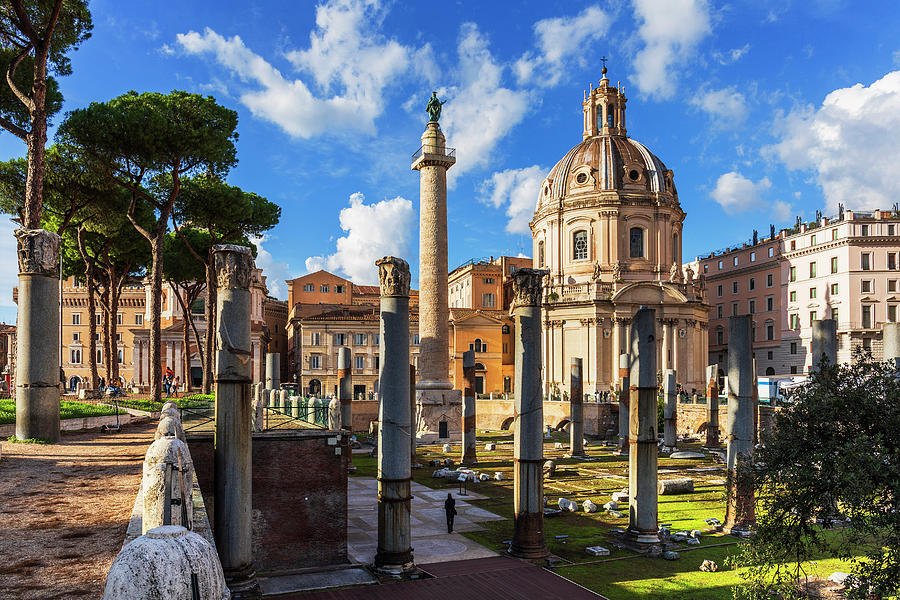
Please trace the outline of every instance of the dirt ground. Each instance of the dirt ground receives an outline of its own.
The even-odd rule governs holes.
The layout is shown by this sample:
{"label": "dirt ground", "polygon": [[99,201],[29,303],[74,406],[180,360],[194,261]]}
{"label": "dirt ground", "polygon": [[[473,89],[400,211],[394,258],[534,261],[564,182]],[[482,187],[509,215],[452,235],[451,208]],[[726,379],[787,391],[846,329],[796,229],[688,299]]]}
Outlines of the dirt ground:
{"label": "dirt ground", "polygon": [[0,599],[99,598],[102,594],[107,572],[121,547],[140,482],[143,456],[152,441],[156,423],[146,422],[124,427],[117,433],[90,432],[63,434],[61,442],[53,445],[16,444],[3,441],[0,462]]}

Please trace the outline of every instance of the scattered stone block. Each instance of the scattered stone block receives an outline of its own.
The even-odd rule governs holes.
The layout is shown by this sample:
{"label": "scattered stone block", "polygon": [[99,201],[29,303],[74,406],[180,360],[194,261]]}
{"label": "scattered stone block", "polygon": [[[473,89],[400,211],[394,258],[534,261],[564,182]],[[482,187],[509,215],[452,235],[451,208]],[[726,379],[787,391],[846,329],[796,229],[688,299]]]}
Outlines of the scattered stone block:
{"label": "scattered stone block", "polygon": [[593,556],[606,556],[610,555],[610,550],[600,546],[592,546],[585,549],[587,553]]}
{"label": "scattered stone block", "polygon": [[78,398],[82,400],[89,399],[100,399],[101,395],[98,390],[88,389],[85,388],[78,391]]}
{"label": "scattered stone block", "polygon": [[504,474],[501,472],[495,472],[494,475],[494,480],[499,481],[503,481],[504,479]]}
{"label": "scattered stone block", "polygon": [[569,500],[565,498],[559,498],[558,505],[561,510],[573,512],[577,512],[579,506],[573,501]]}
{"label": "scattered stone block", "polygon": [[452,466],[454,465],[454,461],[451,459],[448,458],[443,460],[443,465],[446,466]]}
{"label": "scattered stone block", "polygon": [[202,600],[223,600],[230,597],[225,581],[221,564],[214,548],[203,537],[180,526],[163,526],[151,530],[122,548],[113,563],[106,580],[103,599],[156,600],[163,598],[192,598],[191,584],[192,574],[197,577]]}
{"label": "scattered stone block", "polygon": [[841,585],[845,584],[850,576],[848,573],[842,572],[834,572],[828,577],[828,581]]}
{"label": "scattered stone block", "polygon": [[624,534],[625,530],[621,528],[614,528],[610,530],[611,535],[612,534]]}
{"label": "scattered stone block", "polygon": [[679,556],[678,552],[672,551],[667,551],[662,554],[663,559],[671,561],[678,560]]}
{"label": "scattered stone block", "polygon": [[612,499],[614,502],[621,503],[628,502],[629,498],[628,492],[614,492],[612,495]]}
{"label": "scattered stone block", "polygon": [[175,437],[183,442],[185,441],[185,436],[182,424],[180,420],[169,416],[165,416],[160,419],[154,439],[157,440],[167,436],[171,436]]}
{"label": "scattered stone block", "polygon": [[704,560],[698,569],[703,572],[716,572],[718,569],[717,563],[713,561],[709,560]]}
{"label": "scattered stone block", "polygon": [[485,473],[481,473],[478,477],[479,480],[482,481],[487,481],[491,479],[490,475],[489,475]]}
{"label": "scattered stone block", "polygon": [[544,476],[553,477],[556,472],[556,464],[554,460],[549,460],[544,462],[543,468],[543,472]]}
{"label": "scattered stone block", "polygon": [[679,451],[677,452],[673,452],[669,457],[672,459],[702,459],[707,457],[704,454],[696,452],[690,451]]}
{"label": "scattered stone block", "polygon": [[619,506],[618,502],[614,501],[606,502],[603,506],[604,510],[610,511],[614,510],[618,510]]}
{"label": "scattered stone block", "polygon": [[675,543],[680,543],[685,542],[689,538],[688,531],[679,531],[681,532],[672,533],[670,537],[671,541]]}
{"label": "scattered stone block", "polygon": [[484,450],[487,451],[495,451],[496,449],[496,444],[492,442],[490,442],[485,444]]}
{"label": "scattered stone block", "polygon": [[562,443],[558,442],[557,441],[554,445],[554,449],[555,449],[559,450],[564,449],[564,445]]}
{"label": "scattered stone block", "polygon": [[555,517],[560,515],[562,512],[561,510],[549,508],[544,508],[543,513],[544,513],[544,517],[549,518]]}
{"label": "scattered stone block", "polygon": [[689,534],[691,538],[698,539],[701,537],[702,533],[700,530],[691,530],[690,534]]}
{"label": "scattered stone block", "polygon": [[680,479],[658,480],[658,495],[664,495],[685,494],[694,492],[694,480],[687,478],[680,478]]}
{"label": "scattered stone block", "polygon": [[584,512],[589,513],[593,513],[598,512],[599,509],[597,505],[587,498],[582,504]]}
{"label": "scattered stone block", "polygon": [[689,545],[695,546],[699,546],[701,543],[700,539],[696,538],[690,538],[685,541]]}
{"label": "scattered stone block", "polygon": [[443,452],[446,453],[450,453],[452,450],[452,448],[450,444],[444,444],[443,447]]}
{"label": "scattered stone block", "polygon": [[624,518],[626,515],[624,513],[617,511],[609,511],[610,516],[611,516],[615,518]]}

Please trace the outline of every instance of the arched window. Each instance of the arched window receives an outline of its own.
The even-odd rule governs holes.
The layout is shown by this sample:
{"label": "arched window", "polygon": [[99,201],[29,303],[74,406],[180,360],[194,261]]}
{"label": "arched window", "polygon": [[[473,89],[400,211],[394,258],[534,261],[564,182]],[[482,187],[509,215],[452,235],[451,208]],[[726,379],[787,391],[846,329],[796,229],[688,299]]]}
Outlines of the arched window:
{"label": "arched window", "polygon": [[775,375],[775,371],[773,367],[771,367],[771,366],[767,368],[765,372],[766,376],[771,376]]}
{"label": "arched window", "polygon": [[476,338],[471,346],[471,350],[472,349],[477,353],[479,353],[483,351],[483,344],[481,339],[480,338]]}
{"label": "arched window", "polygon": [[573,233],[573,260],[584,260],[588,258],[587,230],[580,230]]}
{"label": "arched window", "polygon": [[478,371],[486,371],[486,368],[484,364],[476,362],[475,365],[475,370]]}
{"label": "arched window", "polygon": [[545,248],[544,241],[540,241],[538,244],[538,267],[543,267],[545,259]]}
{"label": "arched window", "polygon": [[630,242],[630,258],[644,258],[644,232],[643,228],[637,227],[630,228],[630,234],[629,238]]}

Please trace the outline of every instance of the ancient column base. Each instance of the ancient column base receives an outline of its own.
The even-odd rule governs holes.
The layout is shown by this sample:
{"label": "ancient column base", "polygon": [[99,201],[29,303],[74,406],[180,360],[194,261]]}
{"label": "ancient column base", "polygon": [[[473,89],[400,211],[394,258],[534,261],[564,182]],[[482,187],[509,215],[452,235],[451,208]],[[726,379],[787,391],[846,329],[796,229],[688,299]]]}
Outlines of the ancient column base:
{"label": "ancient column base", "polygon": [[658,531],[644,531],[628,528],[623,535],[623,541],[627,544],[639,550],[649,549],[650,546],[662,543],[659,537]]}
{"label": "ancient column base", "polygon": [[417,570],[414,563],[411,550],[403,553],[392,553],[384,551],[379,548],[376,554],[374,564],[374,571],[383,575],[400,576],[411,574]]}
{"label": "ancient column base", "polygon": [[549,551],[546,546],[543,535],[543,512],[538,513],[526,513],[514,516],[514,524],[515,530],[512,542],[506,552],[511,556],[528,560],[541,559],[549,556]]}
{"label": "ancient column base", "polygon": [[[417,383],[416,400],[416,412],[414,420],[417,441],[424,443],[435,443],[441,441],[462,441],[462,394],[461,390],[425,389],[420,389]],[[446,436],[441,436],[441,422],[446,422]]]}
{"label": "ancient column base", "polygon": [[231,600],[256,600],[262,597],[262,593],[259,584],[257,580],[255,571],[251,565],[240,569],[224,569],[225,580],[228,588],[232,592]]}

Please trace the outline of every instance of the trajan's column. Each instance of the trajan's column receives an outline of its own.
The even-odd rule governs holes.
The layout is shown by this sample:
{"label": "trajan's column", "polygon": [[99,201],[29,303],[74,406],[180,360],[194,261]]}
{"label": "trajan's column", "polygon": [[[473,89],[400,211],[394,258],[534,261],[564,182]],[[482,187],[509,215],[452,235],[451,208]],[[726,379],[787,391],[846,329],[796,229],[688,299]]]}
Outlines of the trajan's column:
{"label": "trajan's column", "polygon": [[430,119],[421,138],[422,147],[414,154],[411,169],[420,171],[419,325],[420,347],[416,388],[417,404],[416,426],[420,437],[431,437],[441,433],[461,435],[461,391],[453,390],[449,377],[449,314],[446,201],[447,195],[446,172],[456,162],[455,150],[446,147],[446,141],[438,123],[442,104],[435,91],[426,106]]}

